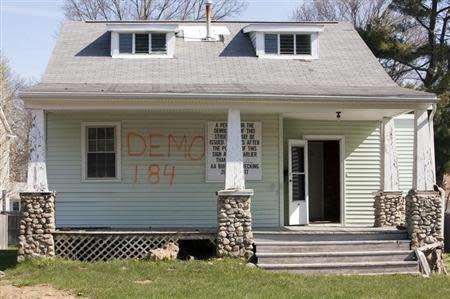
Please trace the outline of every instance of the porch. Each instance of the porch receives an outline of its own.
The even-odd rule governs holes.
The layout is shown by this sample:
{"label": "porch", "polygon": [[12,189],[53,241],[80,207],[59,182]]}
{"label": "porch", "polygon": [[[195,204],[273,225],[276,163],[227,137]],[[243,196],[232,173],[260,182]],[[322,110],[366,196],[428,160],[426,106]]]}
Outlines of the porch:
{"label": "porch", "polygon": [[[142,256],[143,252],[169,242],[177,242],[189,239],[216,240],[217,254],[249,257],[254,254],[253,246],[264,233],[257,230],[276,227],[270,234],[289,238],[295,237],[294,242],[325,240],[338,241],[377,240],[386,236],[404,241],[404,233],[357,229],[353,232],[347,226],[372,226],[374,222],[374,196],[376,192],[399,191],[398,166],[396,159],[393,116],[414,110],[413,131],[412,188],[429,191],[433,186],[431,130],[432,121],[424,104],[397,102],[365,102],[358,105],[333,103],[326,106],[322,103],[282,103],[269,114],[267,106],[257,103],[252,109],[237,100],[233,107],[221,102],[194,109],[195,113],[186,113],[186,109],[150,107],[138,113],[130,103],[129,111],[121,112],[105,110],[108,114],[71,107],[64,112],[50,106],[48,110],[33,110],[32,153],[29,169],[29,187],[45,194],[28,194],[29,213],[37,213],[34,204],[37,200],[53,215],[43,225],[25,221],[38,236],[24,253],[32,253],[43,241],[50,245],[41,252],[91,260]],[[334,205],[315,218],[309,216],[316,192],[309,183],[309,165],[325,164],[325,153],[318,163],[312,163],[308,146],[327,152],[327,144],[332,149],[332,166],[324,171],[333,172],[334,184],[324,182],[318,187],[335,186],[326,197],[335,196]],[[88,165],[91,143],[111,141],[111,167],[107,167],[107,177],[95,177],[100,172]],[[331,219],[320,217],[330,211],[334,213],[331,221],[340,227],[284,229],[285,224],[295,225]],[[104,232],[88,231],[94,227],[112,227],[114,231]],[[74,233],[54,229],[63,227],[84,229]],[[203,227],[215,227],[215,232],[204,232]],[[58,190],[58,199],[46,190]],[[173,226],[190,229],[173,231]],[[142,234],[148,226],[156,229]],[[92,153],[98,155],[98,146]],[[116,229],[125,227],[128,231]]]}

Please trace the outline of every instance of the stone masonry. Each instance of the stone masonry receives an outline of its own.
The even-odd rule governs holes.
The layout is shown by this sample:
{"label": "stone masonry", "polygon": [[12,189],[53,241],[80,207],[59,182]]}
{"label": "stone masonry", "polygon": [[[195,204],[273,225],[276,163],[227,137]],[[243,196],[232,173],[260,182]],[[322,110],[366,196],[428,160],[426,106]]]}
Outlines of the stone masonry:
{"label": "stone masonry", "polygon": [[55,231],[55,193],[51,192],[43,192],[41,193],[21,193],[21,204],[23,213],[20,221],[19,234],[18,260],[21,261],[28,257],[41,256],[51,257],[55,255],[54,241],[52,233]]}
{"label": "stone masonry", "polygon": [[411,245],[414,250],[426,244],[431,244],[439,241],[443,241],[442,220],[442,201],[440,193],[435,191],[419,191],[411,190],[406,197],[406,217],[408,232],[411,238]]}
{"label": "stone masonry", "polygon": [[379,192],[375,195],[374,210],[375,208],[375,220],[374,227],[395,226],[393,227],[405,225],[405,209],[406,211],[405,199],[402,192],[390,191],[385,191]]}
{"label": "stone masonry", "polygon": [[232,256],[230,257],[244,257],[249,260],[253,255],[253,238],[252,227],[251,204],[251,196],[219,195],[218,198],[218,224],[217,247],[217,255],[220,257]]}

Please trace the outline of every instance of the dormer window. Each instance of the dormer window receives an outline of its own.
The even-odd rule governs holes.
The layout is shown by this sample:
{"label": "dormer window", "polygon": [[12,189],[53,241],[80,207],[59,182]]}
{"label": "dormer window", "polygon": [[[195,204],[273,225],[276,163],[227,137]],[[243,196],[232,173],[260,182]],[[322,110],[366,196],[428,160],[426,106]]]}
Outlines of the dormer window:
{"label": "dormer window", "polygon": [[167,39],[165,33],[119,33],[119,54],[157,54],[162,55],[167,54]]}
{"label": "dormer window", "polygon": [[111,31],[111,56],[114,58],[173,58],[175,45],[175,33],[178,32],[178,25],[172,24],[150,24],[128,23],[112,23],[107,25]]}
{"label": "dormer window", "polygon": [[244,33],[248,33],[255,48],[256,55],[261,58],[284,59],[301,59],[310,60],[319,58],[319,33],[323,31],[323,25],[315,24],[291,23],[293,24],[266,23],[268,24],[252,24],[243,29]]}
{"label": "dormer window", "polygon": [[311,34],[274,34],[270,33],[264,35],[264,50],[266,55],[311,55]]}

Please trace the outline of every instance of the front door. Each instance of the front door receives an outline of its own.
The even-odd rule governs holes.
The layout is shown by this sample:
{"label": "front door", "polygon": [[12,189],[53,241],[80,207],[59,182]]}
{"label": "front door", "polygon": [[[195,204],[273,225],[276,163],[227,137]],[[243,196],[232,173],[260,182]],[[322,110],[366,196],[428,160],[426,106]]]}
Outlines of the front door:
{"label": "front door", "polygon": [[289,183],[289,225],[305,225],[309,223],[308,200],[308,177],[307,173],[308,165],[308,156],[307,141],[301,140],[289,140],[289,151],[288,155],[289,159],[289,171],[288,175]]}

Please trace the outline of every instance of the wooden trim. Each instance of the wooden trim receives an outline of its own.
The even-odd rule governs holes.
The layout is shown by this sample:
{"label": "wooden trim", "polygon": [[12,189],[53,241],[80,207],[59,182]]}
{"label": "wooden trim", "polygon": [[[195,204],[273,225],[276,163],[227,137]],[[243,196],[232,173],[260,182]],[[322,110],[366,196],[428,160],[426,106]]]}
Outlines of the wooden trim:
{"label": "wooden trim", "polygon": [[285,203],[284,196],[285,198],[284,191],[284,120],[282,114],[279,114],[279,137],[278,141],[279,149],[279,202],[280,208],[279,215],[280,219],[279,220],[280,226],[284,226],[285,224],[284,215]]}
{"label": "wooden trim", "polygon": [[[86,183],[111,182],[121,182],[121,172],[122,168],[121,161],[121,150],[122,152],[121,143],[121,138],[122,134],[121,129],[121,122],[81,122],[81,138],[80,142],[81,146],[81,182]],[[115,132],[116,166],[116,178],[107,178],[103,179],[99,178],[87,178],[87,172],[86,164],[87,162],[86,157],[87,153],[86,148],[86,129],[89,127],[95,127],[98,126],[98,127],[105,126],[111,126],[115,128]]]}

